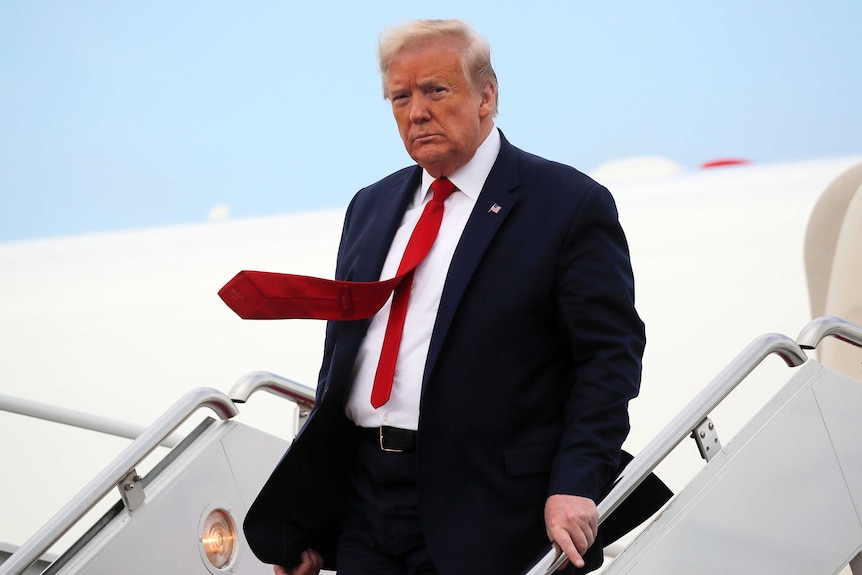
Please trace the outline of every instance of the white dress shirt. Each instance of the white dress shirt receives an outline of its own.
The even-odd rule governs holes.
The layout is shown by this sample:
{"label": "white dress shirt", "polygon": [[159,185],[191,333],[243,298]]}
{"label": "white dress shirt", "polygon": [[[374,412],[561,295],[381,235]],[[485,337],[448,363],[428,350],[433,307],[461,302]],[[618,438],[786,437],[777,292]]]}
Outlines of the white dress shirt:
{"label": "white dress shirt", "polygon": [[[477,199],[500,150],[500,134],[494,127],[469,162],[449,177],[457,189],[445,202],[443,219],[436,239],[429,253],[416,269],[395,370],[392,392],[388,402],[376,410],[369,401],[390,311],[391,297],[372,319],[354,364],[352,388],[346,405],[346,415],[360,427],[374,427],[385,425],[417,431],[422,380],[431,337],[444,284],[453,255]],[[430,185],[435,179],[423,170],[422,181],[405,213],[393,240],[380,275],[380,280],[394,277],[410,236],[426,204],[431,198]]]}

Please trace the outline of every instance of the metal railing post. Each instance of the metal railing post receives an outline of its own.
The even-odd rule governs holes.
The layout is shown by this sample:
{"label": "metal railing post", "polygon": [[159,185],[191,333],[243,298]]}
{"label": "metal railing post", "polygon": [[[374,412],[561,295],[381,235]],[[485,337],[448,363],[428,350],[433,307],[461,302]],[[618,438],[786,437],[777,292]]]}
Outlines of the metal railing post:
{"label": "metal railing post", "polygon": [[813,320],[804,327],[797,338],[799,345],[806,349],[815,349],[824,338],[831,336],[857,347],[862,347],[862,326],[856,324],[834,316],[822,316]]}
{"label": "metal railing post", "polygon": [[264,371],[256,371],[241,377],[232,387],[228,393],[235,403],[244,403],[248,401],[249,397],[257,391],[262,390],[294,402],[298,407],[294,424],[293,435],[298,434],[314,406],[316,399],[316,390],[292,380]]}

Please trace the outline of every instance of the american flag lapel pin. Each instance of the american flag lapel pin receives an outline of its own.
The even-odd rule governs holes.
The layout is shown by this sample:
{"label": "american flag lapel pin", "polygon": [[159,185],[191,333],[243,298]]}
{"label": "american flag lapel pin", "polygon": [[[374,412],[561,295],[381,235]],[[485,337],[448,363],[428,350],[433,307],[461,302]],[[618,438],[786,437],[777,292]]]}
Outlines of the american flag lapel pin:
{"label": "american flag lapel pin", "polygon": [[496,203],[494,203],[487,212],[497,214],[501,211],[501,206]]}

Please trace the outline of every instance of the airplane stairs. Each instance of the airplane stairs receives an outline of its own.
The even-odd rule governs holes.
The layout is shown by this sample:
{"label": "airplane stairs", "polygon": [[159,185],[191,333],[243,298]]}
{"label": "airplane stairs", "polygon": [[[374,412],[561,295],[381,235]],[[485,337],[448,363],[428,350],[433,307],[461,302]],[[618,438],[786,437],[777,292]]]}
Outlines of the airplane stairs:
{"label": "airplane stairs", "polygon": [[[831,336],[862,348],[862,327],[833,317],[822,317],[808,324],[795,341],[778,334],[769,334],[754,341],[697,396],[624,470],[614,488],[598,507],[602,519],[689,433],[696,439],[707,464],[654,519],[603,571],[604,575],[701,574],[840,574],[849,565],[854,575],[862,575],[862,425],[862,381],[831,370],[808,358],[801,348],[814,349],[824,337]],[[719,445],[708,415],[766,356],[776,353],[797,371],[787,384],[763,407],[725,447]],[[550,553],[528,573],[550,575],[559,562],[550,565],[554,553]]]}
{"label": "airplane stairs", "polygon": [[[862,327],[830,316],[811,321],[795,341],[778,334],[767,334],[751,343],[650,442],[623,472],[608,496],[599,505],[600,518],[606,518],[685,437],[694,436],[707,464],[604,569],[602,573],[642,575],[676,573],[717,574],[834,574],[846,569],[862,575],[862,451],[857,444],[862,435],[862,381],[831,370],[806,356],[802,348],[813,349],[828,335],[862,348]],[[309,388],[259,371],[239,381],[228,396],[207,387],[189,392],[127,448],[44,527],[0,565],[0,575],[42,572],[49,574],[179,573],[250,574],[273,572],[253,557],[239,529],[246,510],[288,443],[233,420],[239,404],[258,388],[286,397],[307,409],[315,397]],[[777,353],[795,372],[788,382],[728,444],[721,447],[708,415],[764,358]],[[138,477],[134,467],[199,407],[210,407],[221,420],[204,420],[144,478]],[[99,500],[118,487],[122,499],[61,556],[49,563],[42,558],[51,546]],[[561,561],[551,550],[526,575],[550,575]]]}
{"label": "airplane stairs", "polygon": [[[296,402],[295,429],[300,427],[314,401],[314,390],[267,372],[254,372],[237,381],[228,396],[212,388],[198,388],[187,393],[139,436],[32,537],[0,564],[0,573],[7,575],[29,573],[60,574],[96,574],[211,573],[215,575],[236,573],[270,575],[273,569],[254,558],[239,528],[249,506],[289,444],[280,439],[232,419],[251,394],[261,389]],[[57,558],[44,558],[50,547],[115,488],[119,490],[120,500],[100,518],[76,542]],[[203,406],[213,410],[219,419],[205,418],[143,478],[134,468]],[[40,563],[39,570],[27,570],[31,563]]]}

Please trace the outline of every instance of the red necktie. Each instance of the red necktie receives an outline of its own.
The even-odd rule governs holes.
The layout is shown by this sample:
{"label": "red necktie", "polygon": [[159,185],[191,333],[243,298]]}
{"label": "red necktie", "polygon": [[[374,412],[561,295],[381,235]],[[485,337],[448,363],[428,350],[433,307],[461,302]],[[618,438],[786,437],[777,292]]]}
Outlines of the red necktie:
{"label": "red necktie", "polygon": [[371,398],[372,405],[376,408],[386,403],[389,397],[415,268],[429,252],[439,230],[443,213],[443,202],[456,188],[446,177],[432,182],[433,197],[426,205],[410,237],[395,277],[381,282],[350,282],[287,274],[251,271],[241,271],[219,291],[219,295],[228,306],[244,319],[278,319],[305,318],[335,320],[353,320],[371,317],[382,307],[394,290],[393,300]]}

